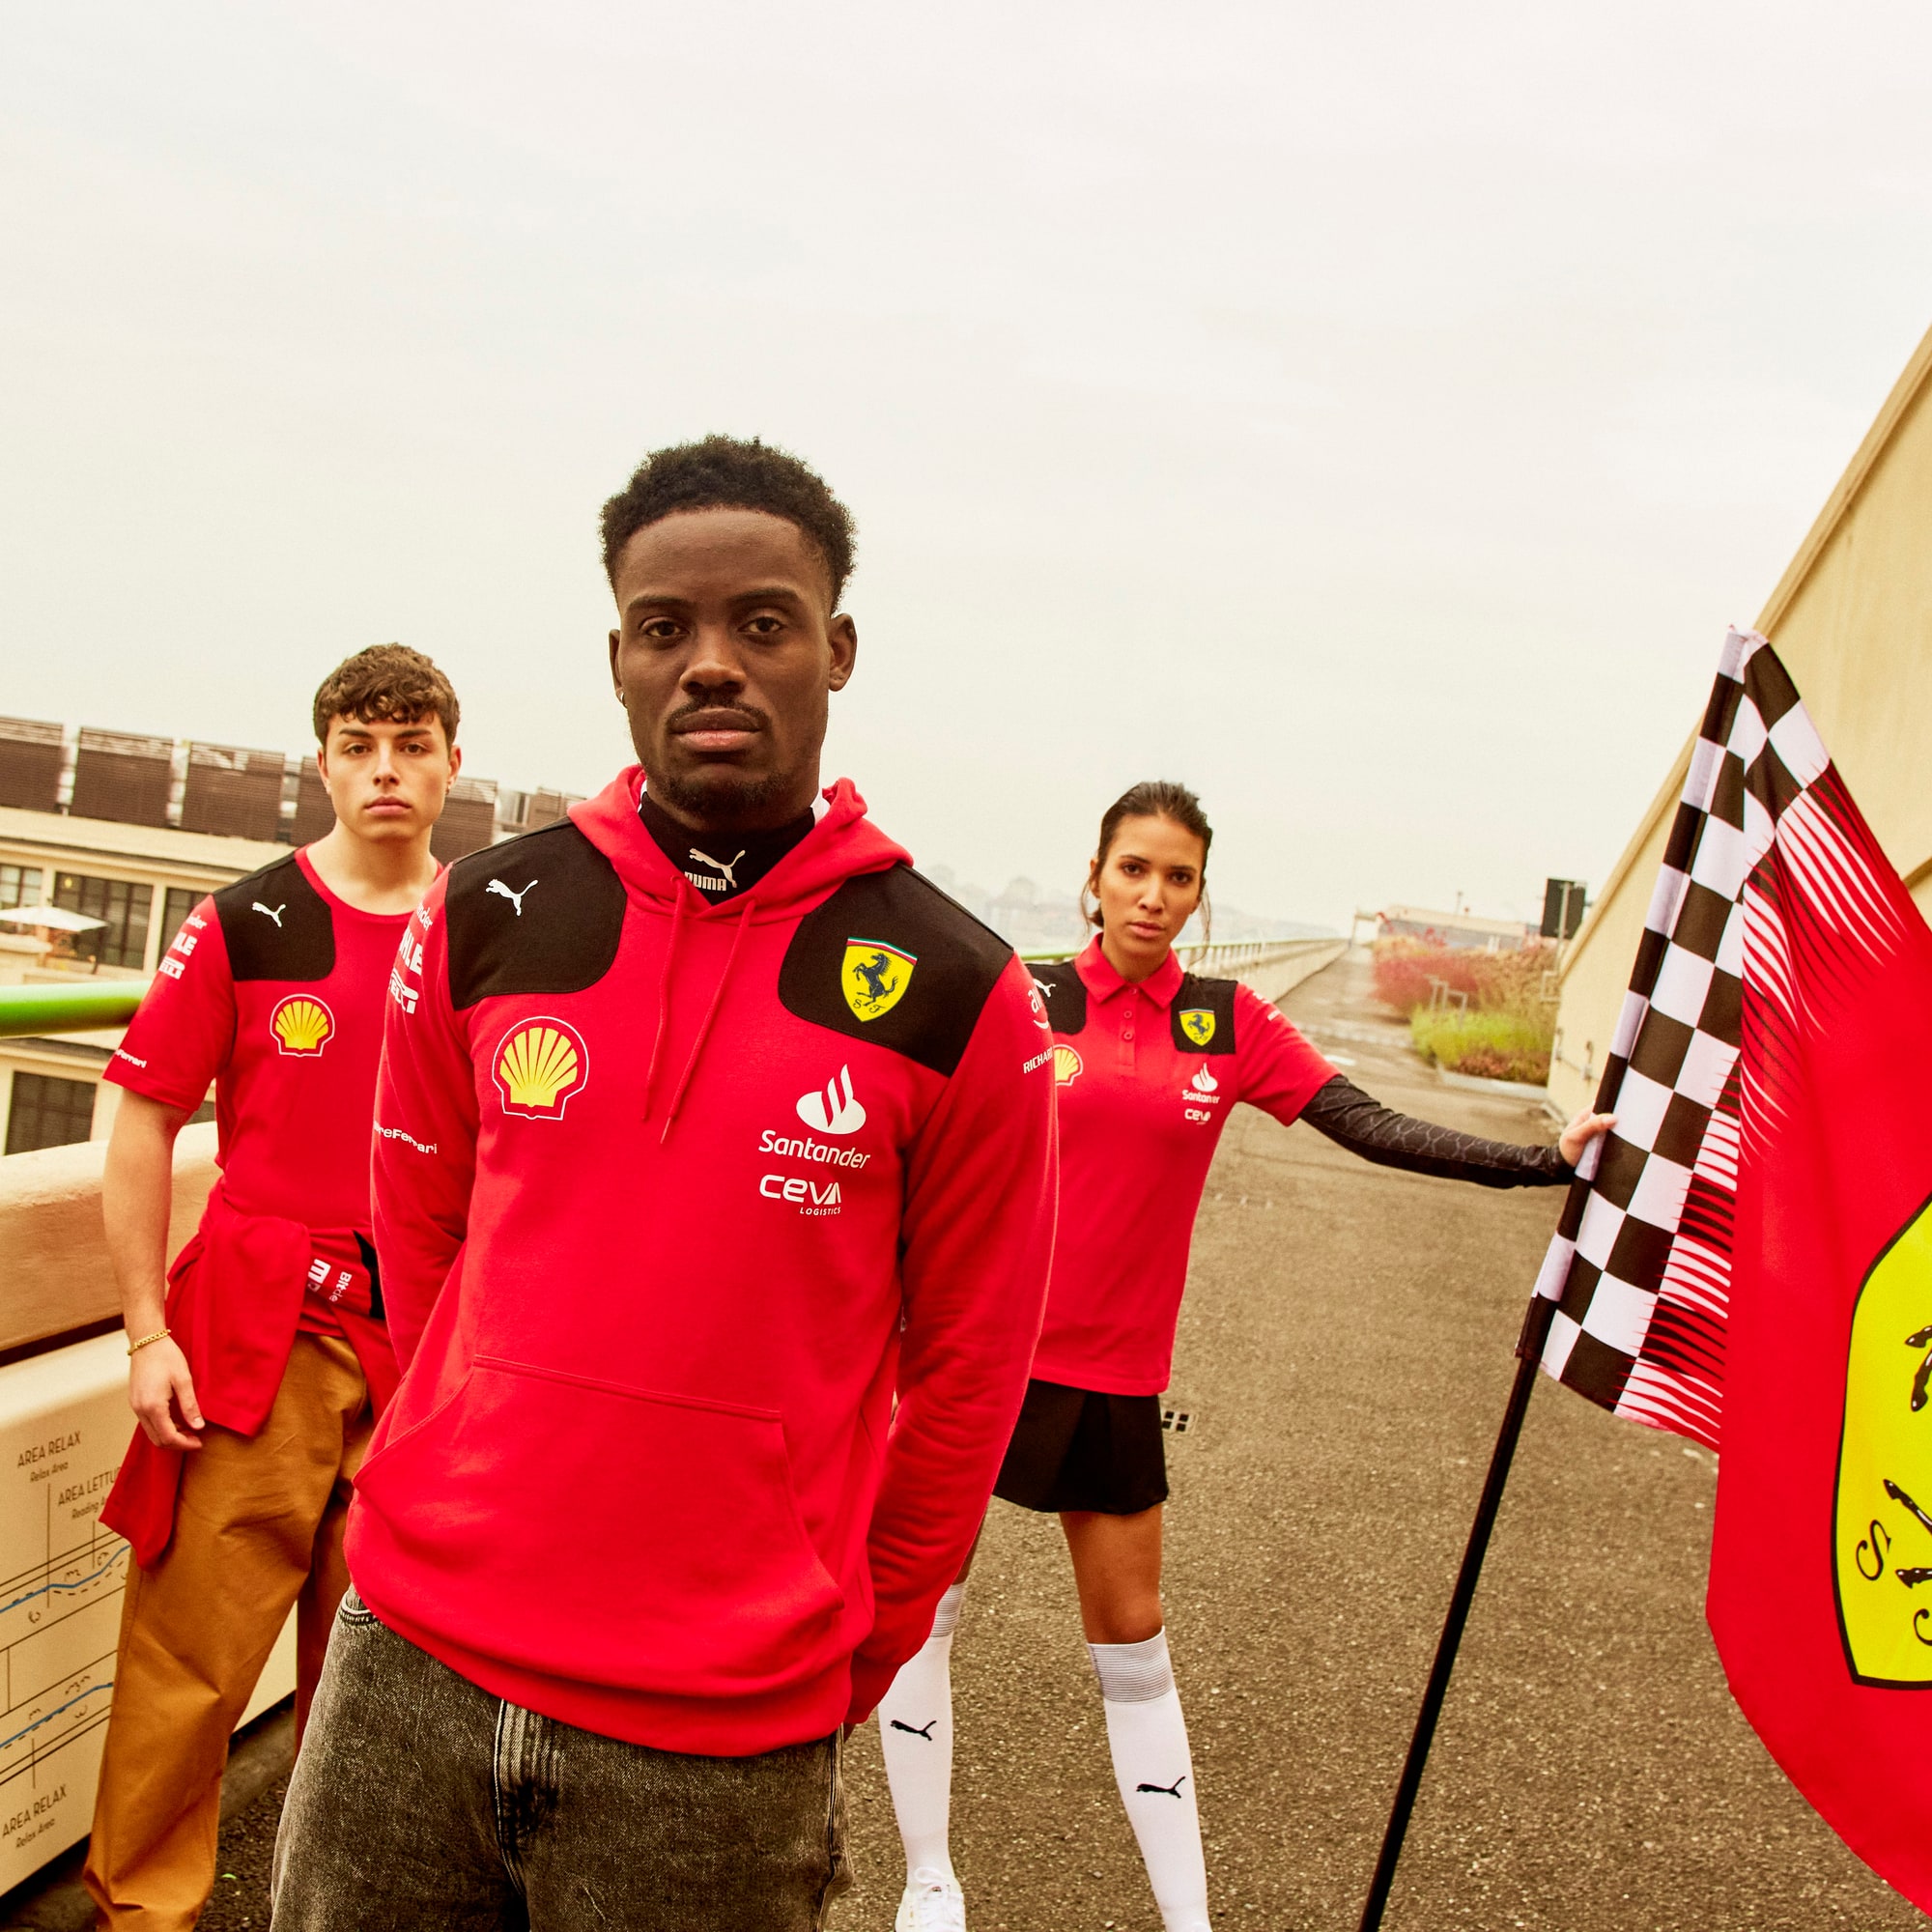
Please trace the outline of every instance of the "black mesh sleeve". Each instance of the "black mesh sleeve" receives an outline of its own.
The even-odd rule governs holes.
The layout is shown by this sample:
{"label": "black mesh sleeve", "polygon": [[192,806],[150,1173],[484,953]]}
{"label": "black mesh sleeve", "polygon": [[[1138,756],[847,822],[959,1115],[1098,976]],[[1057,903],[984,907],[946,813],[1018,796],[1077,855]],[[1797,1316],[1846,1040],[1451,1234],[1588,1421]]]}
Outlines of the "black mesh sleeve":
{"label": "black mesh sleeve", "polygon": [[1575,1173],[1554,1146],[1531,1147],[1475,1137],[1400,1114],[1381,1105],[1339,1074],[1320,1089],[1299,1117],[1335,1143],[1375,1163],[1495,1187],[1567,1184]]}

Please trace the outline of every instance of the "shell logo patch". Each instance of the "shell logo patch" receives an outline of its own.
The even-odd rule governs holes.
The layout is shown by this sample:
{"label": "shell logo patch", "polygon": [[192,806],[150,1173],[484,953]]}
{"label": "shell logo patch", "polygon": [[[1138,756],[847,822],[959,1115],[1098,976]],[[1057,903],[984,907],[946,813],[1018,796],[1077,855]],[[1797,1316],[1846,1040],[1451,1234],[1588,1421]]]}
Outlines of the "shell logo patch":
{"label": "shell logo patch", "polygon": [[1861,1683],[1906,1688],[1932,1685],[1932,1206],[1926,1207],[1898,1236],[1866,1278],[1854,1310],[1847,1362],[1845,1404],[1834,1504],[1833,1577],[1841,1636],[1852,1674]]}
{"label": "shell logo patch", "polygon": [[308,993],[285,996],[271,1010],[269,1024],[280,1054],[292,1057],[318,1057],[336,1029],[332,1014],[325,1003]]}
{"label": "shell logo patch", "polygon": [[1216,1028],[1216,1016],[1212,1009],[1182,1009],[1178,1016],[1182,1033],[1197,1046],[1205,1047],[1212,1040]]}
{"label": "shell logo patch", "polygon": [[852,936],[847,942],[840,972],[841,992],[849,1009],[862,1023],[881,1017],[897,1004],[910,982],[917,964],[916,956],[885,943]]}
{"label": "shell logo patch", "polygon": [[1070,1084],[1083,1069],[1083,1062],[1077,1050],[1065,1042],[1057,1042],[1052,1049],[1052,1058],[1054,1077],[1057,1087]]}
{"label": "shell logo patch", "polygon": [[504,1112],[533,1119],[561,1119],[568,1101],[587,1083],[588,1054],[581,1036],[567,1022],[549,1016],[526,1020],[507,1034],[496,1057],[494,1071]]}

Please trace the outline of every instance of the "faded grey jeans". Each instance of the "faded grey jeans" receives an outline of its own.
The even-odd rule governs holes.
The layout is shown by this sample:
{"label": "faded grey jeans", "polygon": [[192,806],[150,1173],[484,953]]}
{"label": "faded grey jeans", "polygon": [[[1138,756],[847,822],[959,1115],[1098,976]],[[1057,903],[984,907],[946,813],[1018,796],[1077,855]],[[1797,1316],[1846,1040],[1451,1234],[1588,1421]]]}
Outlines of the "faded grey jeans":
{"label": "faded grey jeans", "polygon": [[486,1692],[381,1624],[351,1589],[342,1604],[282,1818],[274,1860],[274,1932],[816,1932],[831,1898],[844,1887],[844,1811],[837,1736],[744,1758],[687,1755],[623,1743],[537,1715]]}

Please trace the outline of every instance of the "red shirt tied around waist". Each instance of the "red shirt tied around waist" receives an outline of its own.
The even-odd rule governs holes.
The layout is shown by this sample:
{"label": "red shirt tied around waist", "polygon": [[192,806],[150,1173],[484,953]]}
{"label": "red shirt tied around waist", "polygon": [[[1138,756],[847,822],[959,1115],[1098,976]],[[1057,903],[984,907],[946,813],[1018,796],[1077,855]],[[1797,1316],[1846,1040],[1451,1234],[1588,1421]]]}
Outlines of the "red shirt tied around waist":
{"label": "red shirt tied around waist", "polygon": [[1153,1395],[1166,1389],[1196,1213],[1219,1136],[1236,1105],[1246,1101],[1289,1124],[1336,1071],[1280,1012],[1242,983],[1187,975],[1172,955],[1138,984],[1122,980],[1094,939],[1074,961],[1034,968],[1052,1024],[1061,1133],[1060,1203],[1050,1296],[1032,1374],[1039,1379],[1115,1395]]}

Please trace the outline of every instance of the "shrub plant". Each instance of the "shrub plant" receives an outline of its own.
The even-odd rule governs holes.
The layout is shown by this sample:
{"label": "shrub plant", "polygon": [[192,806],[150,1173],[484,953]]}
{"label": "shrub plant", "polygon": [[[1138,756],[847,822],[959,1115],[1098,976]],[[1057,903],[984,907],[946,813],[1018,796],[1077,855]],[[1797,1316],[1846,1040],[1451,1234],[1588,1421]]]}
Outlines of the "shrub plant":
{"label": "shrub plant", "polygon": [[[1547,979],[1554,960],[1553,948],[1537,944],[1513,952],[1480,952],[1409,938],[1378,942],[1372,969],[1378,997],[1409,1019],[1413,1042],[1424,1057],[1450,1071],[1540,1085],[1547,1083],[1556,1009],[1548,993]],[[1433,981],[1441,981],[1451,994],[1463,994],[1467,1003],[1438,998]]]}

